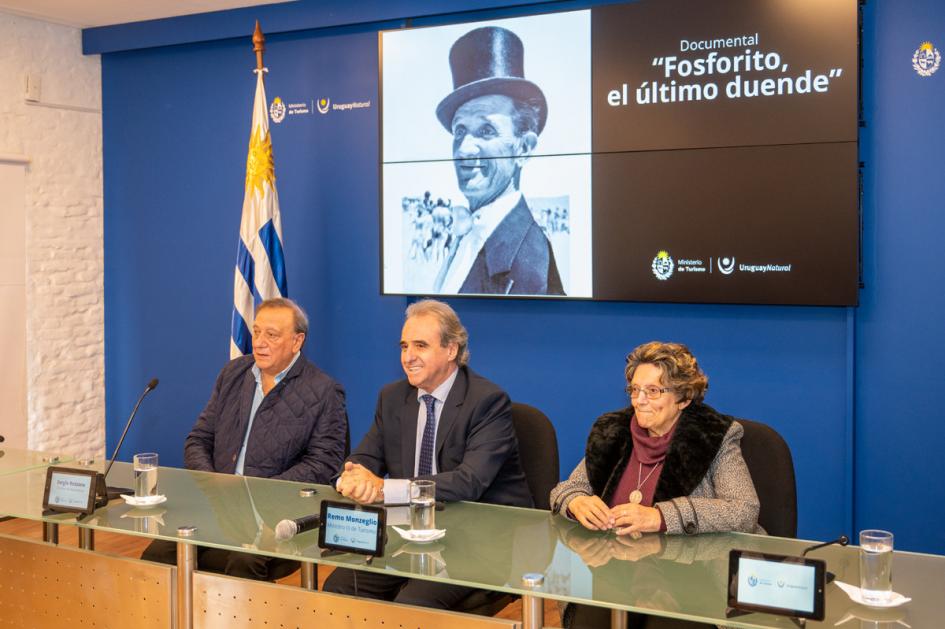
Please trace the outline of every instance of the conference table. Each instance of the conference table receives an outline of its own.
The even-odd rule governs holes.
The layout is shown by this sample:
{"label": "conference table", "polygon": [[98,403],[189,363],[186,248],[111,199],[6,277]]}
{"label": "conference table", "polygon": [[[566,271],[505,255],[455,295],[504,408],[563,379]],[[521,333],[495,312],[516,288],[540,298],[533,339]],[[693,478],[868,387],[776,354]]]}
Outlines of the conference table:
{"label": "conference table", "polygon": [[71,456],[62,454],[41,452],[24,449],[5,447],[0,447],[0,476],[38,468],[44,468],[50,465],[67,464],[74,460]]}
{"label": "conference table", "polygon": [[[619,539],[612,534],[587,531],[567,519],[538,510],[473,503],[450,503],[436,513],[436,527],[447,530],[444,538],[425,544],[407,542],[389,527],[384,555],[371,560],[355,554],[325,554],[317,547],[317,531],[306,532],[279,543],[273,532],[277,522],[317,512],[322,499],[342,499],[331,487],[161,467],[158,488],[168,501],[151,508],[134,507],[118,499],[82,518],[67,514],[44,515],[41,504],[46,468],[27,465],[0,475],[0,514],[42,521],[49,526],[78,526],[82,549],[0,535],[0,616],[15,611],[31,615],[29,626],[74,626],[79,619],[99,618],[94,626],[229,627],[236,626],[319,627],[542,627],[542,599],[610,608],[614,627],[626,622],[625,612],[639,612],[741,628],[784,628],[797,626],[788,618],[758,613],[726,618],[728,555],[731,548],[797,556],[815,542],[744,534],[707,534],[695,536],[644,535],[640,540]],[[326,565],[459,584],[523,597],[523,621],[435,611],[314,591],[301,587],[237,579],[195,570],[195,546],[206,546],[298,560],[306,566]],[[938,627],[945,615],[945,557],[897,551],[894,557],[894,589],[913,600],[895,609],[876,610],[854,603],[833,583],[826,587],[826,620],[806,623],[812,627]],[[95,530],[178,542],[177,567],[96,553],[93,549]],[[823,559],[840,582],[859,583],[858,548],[831,546],[814,551],[810,556]],[[128,463],[115,463],[108,483],[132,486],[132,469]],[[397,509],[389,510],[388,518],[395,523],[407,517]]]}

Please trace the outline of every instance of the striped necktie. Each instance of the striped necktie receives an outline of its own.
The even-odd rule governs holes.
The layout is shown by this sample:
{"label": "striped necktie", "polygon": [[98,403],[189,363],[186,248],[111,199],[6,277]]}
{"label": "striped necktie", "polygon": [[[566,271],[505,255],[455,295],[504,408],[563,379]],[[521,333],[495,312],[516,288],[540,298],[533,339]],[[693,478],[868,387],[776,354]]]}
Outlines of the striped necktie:
{"label": "striped necktie", "polygon": [[426,406],[426,421],[421,443],[418,468],[418,476],[430,475],[432,471],[436,425],[435,412],[435,407],[436,399],[430,395],[423,395],[421,398]]}

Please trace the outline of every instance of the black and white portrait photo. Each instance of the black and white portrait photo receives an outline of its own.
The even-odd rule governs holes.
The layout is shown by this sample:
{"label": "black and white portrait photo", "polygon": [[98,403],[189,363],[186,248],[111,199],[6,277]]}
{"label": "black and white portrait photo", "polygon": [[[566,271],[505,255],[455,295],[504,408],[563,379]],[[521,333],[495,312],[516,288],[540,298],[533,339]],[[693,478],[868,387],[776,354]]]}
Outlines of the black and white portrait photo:
{"label": "black and white portrait photo", "polygon": [[505,295],[591,297],[591,124],[590,11],[578,11],[476,23],[383,32],[381,40],[383,291],[391,294]]}

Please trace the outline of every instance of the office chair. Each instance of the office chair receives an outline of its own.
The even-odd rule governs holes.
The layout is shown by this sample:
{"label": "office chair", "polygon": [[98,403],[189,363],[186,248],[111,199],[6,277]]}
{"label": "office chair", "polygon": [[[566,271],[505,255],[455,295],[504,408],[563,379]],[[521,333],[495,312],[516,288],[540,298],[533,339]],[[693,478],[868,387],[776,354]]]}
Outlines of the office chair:
{"label": "office chair", "polygon": [[751,420],[736,419],[744,428],[744,435],[741,441],[741,450],[750,473],[760,502],[759,523],[769,535],[793,538],[797,533],[797,499],[794,467],[790,449],[782,437],[772,427]]}

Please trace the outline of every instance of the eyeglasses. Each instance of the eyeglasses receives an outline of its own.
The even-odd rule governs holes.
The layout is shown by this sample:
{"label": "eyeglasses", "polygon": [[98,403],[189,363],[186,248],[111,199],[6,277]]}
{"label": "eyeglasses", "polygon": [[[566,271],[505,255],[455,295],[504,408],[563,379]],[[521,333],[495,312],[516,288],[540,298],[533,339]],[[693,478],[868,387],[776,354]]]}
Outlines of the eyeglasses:
{"label": "eyeglasses", "polygon": [[658,387],[654,385],[649,385],[642,387],[635,385],[631,385],[626,389],[631,399],[636,399],[639,395],[641,391],[644,392],[647,398],[653,400],[657,399],[664,393],[673,390],[673,387]]}

